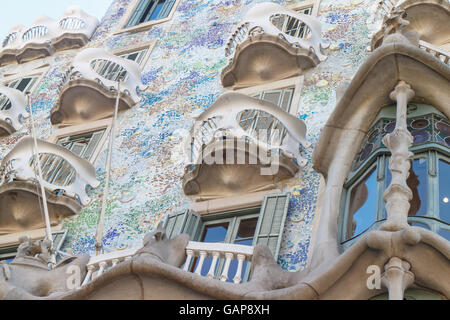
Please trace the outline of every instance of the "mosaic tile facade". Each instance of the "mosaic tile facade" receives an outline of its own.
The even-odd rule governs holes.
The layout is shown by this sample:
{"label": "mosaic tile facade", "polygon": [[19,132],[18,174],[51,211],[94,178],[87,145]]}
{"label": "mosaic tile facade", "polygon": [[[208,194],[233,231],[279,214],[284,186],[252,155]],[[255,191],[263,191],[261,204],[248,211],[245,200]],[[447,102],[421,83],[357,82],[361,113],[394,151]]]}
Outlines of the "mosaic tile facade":
{"label": "mosaic tile facade", "polygon": [[[106,251],[139,245],[145,233],[151,230],[168,214],[189,207],[189,200],[183,194],[181,184],[184,166],[181,143],[193,124],[192,115],[207,109],[225,90],[220,84],[220,72],[227,62],[224,51],[226,43],[234,28],[250,7],[263,0],[181,0],[172,20],[142,32],[115,34],[131,0],[115,0],[102,20],[88,47],[103,47],[109,50],[118,50],[150,41],[158,40],[144,68],[142,81],[149,87],[144,93],[143,102],[131,109],[119,115],[118,126],[112,163],[112,178],[110,204],[107,211],[104,244]],[[377,0],[321,0],[319,18],[323,26],[323,35],[330,43],[330,48],[323,52],[328,56],[328,60],[306,73],[298,115],[308,126],[308,138],[314,145],[304,154],[310,161],[305,171],[281,187],[292,194],[279,262],[285,270],[299,270],[305,265],[310,247],[320,176],[312,170],[311,153],[323,127],[336,103],[336,88],[342,83],[349,81],[368,55],[367,48],[370,44],[370,34],[376,30],[381,18],[376,11]],[[94,238],[102,199],[105,176],[106,145],[95,163],[98,178],[103,184],[88,194],[94,201],[75,217],[66,221],[64,227],[70,232],[63,250],[74,254],[95,252]],[[72,50],[55,54],[45,59],[50,66],[42,78],[32,99],[33,109],[38,119],[38,136],[42,139],[47,139],[54,133],[49,119],[50,111],[57,101],[62,79],[77,51]],[[4,157],[19,139],[30,131],[26,128],[0,142],[0,156]],[[0,68],[0,76],[8,73],[13,67]],[[287,1],[289,5],[301,1]],[[282,5],[285,1],[274,1]]]}

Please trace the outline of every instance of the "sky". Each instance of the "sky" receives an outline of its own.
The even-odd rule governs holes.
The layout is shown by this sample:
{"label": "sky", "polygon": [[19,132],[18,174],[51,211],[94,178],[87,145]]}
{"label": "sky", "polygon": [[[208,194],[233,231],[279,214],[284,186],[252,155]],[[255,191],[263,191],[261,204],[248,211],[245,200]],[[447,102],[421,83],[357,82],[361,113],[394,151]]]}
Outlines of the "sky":
{"label": "sky", "polygon": [[10,29],[14,26],[20,24],[26,26],[30,26],[35,19],[40,16],[45,15],[55,19],[59,18],[68,7],[73,6],[79,6],[87,13],[98,18],[100,20],[104,15],[112,2],[112,0],[6,0],[2,0],[2,10],[0,10],[0,43],[8,34]]}

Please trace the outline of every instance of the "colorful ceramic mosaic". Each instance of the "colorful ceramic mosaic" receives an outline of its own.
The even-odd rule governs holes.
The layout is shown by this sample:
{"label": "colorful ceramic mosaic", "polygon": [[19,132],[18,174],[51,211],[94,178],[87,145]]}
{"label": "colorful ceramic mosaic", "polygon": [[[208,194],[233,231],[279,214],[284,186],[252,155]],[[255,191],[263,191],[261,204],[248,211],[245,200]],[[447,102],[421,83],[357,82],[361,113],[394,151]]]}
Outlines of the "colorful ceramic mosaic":
{"label": "colorful ceramic mosaic", "polygon": [[[207,109],[225,90],[220,83],[220,73],[227,63],[224,51],[226,43],[234,28],[250,7],[263,0],[181,0],[171,21],[156,25],[146,31],[135,33],[121,33],[115,34],[132,0],[115,0],[112,4],[88,46],[116,50],[156,40],[156,44],[144,68],[142,81],[149,87],[143,94],[143,102],[131,109],[120,114],[112,163],[112,180],[110,196],[110,205],[107,210],[104,244],[106,250],[111,251],[119,248],[139,246],[145,233],[151,230],[168,214],[188,207],[190,200],[183,195],[181,183],[184,167],[184,160],[181,144],[193,124],[192,115]],[[315,216],[320,177],[312,168],[311,154],[322,128],[336,104],[336,88],[343,83],[348,82],[368,55],[367,48],[370,43],[369,35],[376,30],[380,20],[373,0],[321,0],[319,18],[323,25],[323,35],[331,45],[324,53],[329,57],[326,61],[306,73],[298,115],[308,126],[308,138],[314,146],[304,152],[310,163],[305,170],[295,178],[280,187],[292,194],[279,262],[285,270],[300,270],[307,262]],[[100,187],[88,193],[94,201],[76,216],[66,221],[64,227],[70,231],[63,250],[75,254],[95,252],[94,238],[104,189],[106,154],[106,145],[95,163],[98,178],[102,183]],[[77,52],[69,51],[56,54],[46,59],[50,66],[42,78],[33,96],[33,109],[39,119],[38,124],[39,138],[46,139],[51,136],[53,131],[49,118],[51,109],[56,103],[63,76]],[[29,132],[26,126],[22,131],[2,140],[0,144],[0,156],[4,156],[20,138]],[[3,75],[14,67],[10,66],[0,70]],[[287,1],[289,5],[301,1]],[[282,5],[285,1],[274,1]]]}

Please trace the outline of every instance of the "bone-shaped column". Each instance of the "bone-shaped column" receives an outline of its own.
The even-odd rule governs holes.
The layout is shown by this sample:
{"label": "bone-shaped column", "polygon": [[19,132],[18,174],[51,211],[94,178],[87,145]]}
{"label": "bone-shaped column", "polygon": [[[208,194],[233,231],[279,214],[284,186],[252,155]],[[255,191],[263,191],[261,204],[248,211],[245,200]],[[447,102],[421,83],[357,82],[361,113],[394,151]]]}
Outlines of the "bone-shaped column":
{"label": "bone-shaped column", "polygon": [[382,284],[389,289],[389,300],[403,300],[405,290],[413,284],[415,279],[414,275],[410,270],[410,265],[408,262],[404,261],[397,257],[393,257],[385,266],[385,272],[382,277]]}
{"label": "bone-shaped column", "polygon": [[408,213],[413,195],[411,190],[407,184],[407,180],[411,166],[410,158],[414,155],[409,150],[413,143],[413,138],[411,134],[407,129],[407,107],[409,102],[414,97],[415,93],[407,83],[400,81],[390,96],[392,100],[397,101],[397,117],[396,126],[393,132],[384,137],[383,142],[392,153],[389,163],[389,168],[392,174],[392,182],[385,192],[383,199],[386,203],[387,221],[381,226],[380,230],[395,231],[400,230],[408,226]]}

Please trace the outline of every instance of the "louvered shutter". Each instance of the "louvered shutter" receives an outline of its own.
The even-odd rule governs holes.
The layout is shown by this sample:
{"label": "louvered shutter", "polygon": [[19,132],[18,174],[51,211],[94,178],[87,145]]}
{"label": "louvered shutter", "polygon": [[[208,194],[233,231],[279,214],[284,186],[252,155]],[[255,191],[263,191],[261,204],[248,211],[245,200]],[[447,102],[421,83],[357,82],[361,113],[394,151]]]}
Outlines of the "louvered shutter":
{"label": "louvered shutter", "polygon": [[282,194],[269,195],[265,197],[256,229],[253,243],[253,247],[259,244],[267,245],[273,253],[276,260],[278,259],[279,252],[281,244],[283,231],[289,206],[290,193]]}
{"label": "louvered shutter", "polygon": [[167,0],[164,5],[164,6],[161,10],[161,11],[158,16],[158,19],[162,19],[168,17],[174,5],[176,0]]}
{"label": "louvered shutter", "polygon": [[89,161],[92,157],[97,147],[105,132],[105,130],[94,132],[89,142],[89,144],[87,148],[84,153],[83,158]]}
{"label": "louvered shutter", "polygon": [[168,238],[172,239],[181,234],[187,234],[193,239],[200,223],[200,216],[192,210],[186,210],[181,212],[170,214],[165,221],[164,226]]}
{"label": "louvered shutter", "polygon": [[154,0],[141,0],[134,10],[134,11],[126,26],[127,27],[132,27],[138,25],[141,18],[144,12],[148,6]]}

